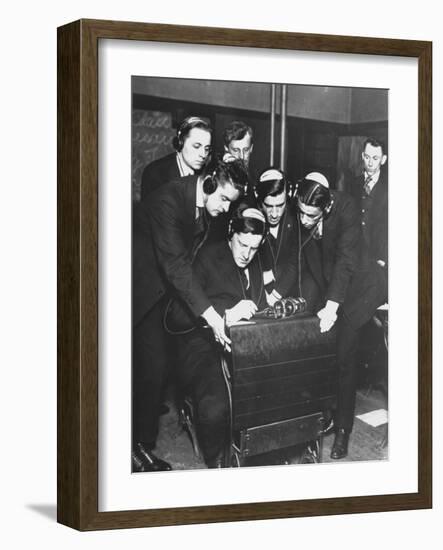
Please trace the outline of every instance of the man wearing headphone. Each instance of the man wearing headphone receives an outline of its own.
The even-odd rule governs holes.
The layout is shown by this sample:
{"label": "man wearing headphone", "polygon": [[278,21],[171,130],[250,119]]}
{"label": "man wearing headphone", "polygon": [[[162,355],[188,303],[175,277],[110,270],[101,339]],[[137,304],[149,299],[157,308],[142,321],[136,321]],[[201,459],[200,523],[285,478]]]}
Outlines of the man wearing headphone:
{"label": "man wearing headphone", "polygon": [[[228,326],[242,320],[249,320],[258,309],[266,307],[262,268],[260,258],[257,252],[263,240],[267,225],[263,212],[242,202],[235,208],[229,223],[228,236],[219,242],[207,241],[197,254],[194,265],[195,278],[219,316],[223,318]],[[208,468],[223,467],[223,456],[229,434],[229,417],[228,392],[221,365],[222,341],[217,334],[203,327],[195,316],[194,330],[177,337],[179,344],[180,367],[178,377],[185,394],[191,396],[194,408],[198,441]]]}
{"label": "man wearing headphone", "polygon": [[353,360],[354,349],[349,348],[349,334],[354,331],[345,312],[345,300],[350,290],[353,276],[357,268],[362,241],[358,211],[352,198],[345,193],[330,190],[328,182],[324,175],[317,172],[309,173],[301,182],[296,192],[298,215],[300,260],[303,264],[301,286],[302,295],[307,301],[309,307],[318,313],[321,332],[330,330],[337,320],[337,314],[340,307],[337,329],[337,354],[339,369],[338,400],[334,418],[335,438],[330,457],[336,459],[346,457],[349,437],[353,425],[355,402],[355,366]]}
{"label": "man wearing headphone", "polygon": [[265,214],[269,227],[269,231],[261,251],[265,272],[265,280],[268,302],[271,306],[278,298],[290,296],[299,296],[298,279],[295,273],[288,277],[289,263],[294,252],[294,245],[297,241],[297,223],[295,215],[289,207],[291,195],[290,184],[282,171],[270,167],[259,176],[259,180],[255,187],[255,193],[258,204]]}
{"label": "man wearing headphone", "polygon": [[160,186],[172,180],[191,175],[201,173],[209,158],[211,150],[212,129],[209,123],[199,117],[191,116],[184,119],[178,127],[176,136],[173,141],[175,152],[154,161],[146,166],[143,171],[141,181],[141,200],[146,200],[148,194],[155,190]]}
{"label": "man wearing headphone", "polygon": [[345,193],[330,190],[328,181],[324,175],[313,171],[300,182],[296,191],[296,202],[299,245],[305,278],[301,282],[302,295],[307,301],[309,307],[314,310],[319,310],[317,314],[320,319],[320,328],[322,332],[329,330],[335,323],[339,306],[343,304],[350,281],[357,265],[360,241],[360,231],[357,209],[351,197]]}
{"label": "man wearing headphone", "polygon": [[133,218],[133,440],[133,471],[153,471],[170,469],[170,465],[156,457],[153,453],[158,431],[158,423],[163,383],[166,370],[166,354],[163,321],[168,296],[177,295],[197,317],[201,316],[212,330],[215,338],[226,347],[231,343],[226,335],[224,321],[214,307],[194,274],[192,262],[196,252],[206,237],[210,220],[227,211],[231,202],[238,199],[244,192],[247,182],[247,175],[241,162],[235,161],[228,163],[217,161],[206,176],[193,175],[182,178],[179,186],[174,180],[164,184],[151,194],[148,201],[140,201],[134,209]]}

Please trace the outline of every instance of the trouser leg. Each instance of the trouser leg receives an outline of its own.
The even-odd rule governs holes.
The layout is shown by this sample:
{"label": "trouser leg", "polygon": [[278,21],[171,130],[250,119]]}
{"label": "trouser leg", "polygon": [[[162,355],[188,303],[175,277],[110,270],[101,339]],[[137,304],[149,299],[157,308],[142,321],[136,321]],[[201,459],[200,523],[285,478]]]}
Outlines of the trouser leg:
{"label": "trouser leg", "polygon": [[178,377],[185,393],[191,397],[194,404],[196,427],[198,440],[206,463],[209,463],[221,455],[225,449],[229,428],[229,415],[228,392],[222,371],[220,359],[220,352],[212,341],[211,335],[197,331],[189,335],[180,338],[180,356]]}
{"label": "trouser leg", "polygon": [[338,320],[337,327],[337,357],[339,369],[338,394],[336,415],[335,416],[335,425],[346,430],[351,431],[353,426],[355,407],[356,393],[357,373],[356,356],[358,345],[359,335],[359,331],[353,328],[344,315]]}
{"label": "trouser leg", "polygon": [[165,339],[165,333],[163,327],[163,319],[164,303],[160,300],[133,329],[133,343],[132,384],[133,400],[132,404],[133,424],[133,445],[137,442],[142,442],[147,449],[154,449],[157,437],[160,407],[162,398],[162,391],[166,374],[167,362]]}

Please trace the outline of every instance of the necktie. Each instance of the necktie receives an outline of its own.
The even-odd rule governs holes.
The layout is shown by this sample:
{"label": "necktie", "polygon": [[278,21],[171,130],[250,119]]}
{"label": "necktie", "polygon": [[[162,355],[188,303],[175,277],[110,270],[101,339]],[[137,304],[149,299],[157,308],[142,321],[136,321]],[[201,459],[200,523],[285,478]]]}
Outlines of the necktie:
{"label": "necktie", "polygon": [[195,258],[196,254],[203,244],[205,240],[206,234],[206,224],[204,212],[204,207],[196,207],[196,216],[194,224],[194,235],[192,251],[192,258]]}
{"label": "necktie", "polygon": [[248,279],[244,269],[241,269],[240,271],[240,275],[242,284],[243,292],[246,299],[249,299],[250,297],[250,292],[248,288],[249,282],[248,284]]}
{"label": "necktie", "polygon": [[195,225],[195,235],[197,235],[203,232],[205,228],[205,223],[204,216],[203,207],[197,207],[196,210],[197,210],[196,214]]}
{"label": "necktie", "polygon": [[372,182],[372,176],[368,176],[365,181],[363,189],[366,194],[366,195],[370,195],[371,191],[370,183]]}

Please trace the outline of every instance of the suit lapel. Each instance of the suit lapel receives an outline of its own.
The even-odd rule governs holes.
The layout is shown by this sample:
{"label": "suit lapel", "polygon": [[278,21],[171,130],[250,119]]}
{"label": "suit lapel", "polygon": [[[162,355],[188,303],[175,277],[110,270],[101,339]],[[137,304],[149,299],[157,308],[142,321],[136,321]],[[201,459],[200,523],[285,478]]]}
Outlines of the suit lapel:
{"label": "suit lapel", "polygon": [[242,294],[242,286],[237,267],[233,259],[231,250],[227,240],[223,240],[220,244],[218,249],[217,260],[217,265],[213,267],[221,274],[226,290],[231,289],[236,293]]}
{"label": "suit lapel", "polygon": [[257,252],[249,266],[250,285],[251,291],[251,297],[254,302],[260,310],[262,300],[264,287],[263,276],[261,265],[260,257]]}
{"label": "suit lapel", "polygon": [[381,173],[379,179],[377,182],[372,191],[372,204],[369,211],[369,224],[373,225],[378,220],[384,215],[385,207],[387,200],[387,183],[383,177]]}
{"label": "suit lapel", "polygon": [[280,222],[280,225],[277,237],[276,245],[275,260],[275,265],[277,266],[278,261],[280,254],[283,241],[286,230],[287,210],[285,210],[283,217]]}
{"label": "suit lapel", "polygon": [[179,184],[183,189],[183,195],[184,203],[183,208],[185,220],[186,225],[194,227],[196,216],[196,200],[197,178],[196,176],[186,176],[180,180]]}
{"label": "suit lapel", "polygon": [[[223,246],[220,246],[217,258],[218,265],[223,274],[224,282],[226,289],[231,288],[234,294],[238,293],[241,299],[245,299],[238,267],[233,259],[231,250],[227,241],[223,241]],[[251,298],[254,302],[259,307],[263,294],[263,279],[260,259],[257,253],[248,267],[249,275],[249,281],[251,293]]]}

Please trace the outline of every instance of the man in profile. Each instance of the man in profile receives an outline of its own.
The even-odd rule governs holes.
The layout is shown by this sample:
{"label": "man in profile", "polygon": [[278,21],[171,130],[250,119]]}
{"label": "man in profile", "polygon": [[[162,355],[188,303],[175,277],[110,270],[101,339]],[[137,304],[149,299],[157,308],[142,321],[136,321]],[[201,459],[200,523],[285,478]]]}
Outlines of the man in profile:
{"label": "man in profile", "polygon": [[169,154],[148,164],[143,171],[141,181],[141,200],[144,201],[150,193],[171,180],[195,174],[199,174],[206,164],[209,158],[211,150],[212,130],[210,124],[201,118],[195,116],[191,116],[184,119],[178,127],[176,136],[173,141],[175,152]]}
{"label": "man in profile", "polygon": [[193,273],[193,257],[206,238],[210,220],[229,210],[230,203],[242,195],[246,186],[247,178],[243,163],[235,160],[229,163],[219,161],[205,176],[190,175],[163,185],[150,195],[148,201],[140,201],[134,209],[133,242],[133,416],[133,441],[132,455],[133,471],[148,471],[171,470],[170,465],[153,453],[156,443],[162,391],[166,372],[167,360],[165,333],[163,326],[166,306],[169,296],[176,296],[186,304],[195,316],[203,318],[219,342],[228,346],[230,342],[226,335],[224,320],[215,309]]}

